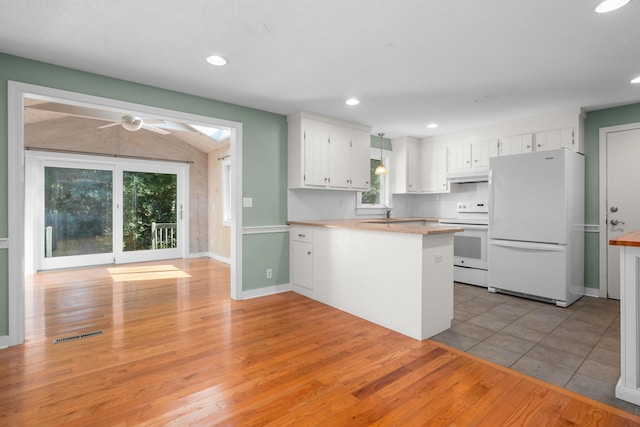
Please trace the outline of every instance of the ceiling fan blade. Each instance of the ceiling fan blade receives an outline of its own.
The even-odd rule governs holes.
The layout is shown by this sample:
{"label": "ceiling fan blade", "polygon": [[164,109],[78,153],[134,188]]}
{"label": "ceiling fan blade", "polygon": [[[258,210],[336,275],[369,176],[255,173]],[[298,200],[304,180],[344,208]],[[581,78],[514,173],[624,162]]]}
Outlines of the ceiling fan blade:
{"label": "ceiling fan blade", "polygon": [[96,127],[99,129],[103,129],[106,128],[120,125],[122,123],[111,123],[109,124]]}
{"label": "ceiling fan blade", "polygon": [[106,120],[120,123],[122,115],[121,113],[114,112],[66,104],[49,102],[45,103],[28,106],[25,106],[25,108],[63,114],[78,117],[99,120]]}
{"label": "ceiling fan blade", "polygon": [[143,120],[142,128],[159,134],[164,135],[168,135],[171,133],[167,131],[159,128],[155,126],[153,126],[146,124]]}

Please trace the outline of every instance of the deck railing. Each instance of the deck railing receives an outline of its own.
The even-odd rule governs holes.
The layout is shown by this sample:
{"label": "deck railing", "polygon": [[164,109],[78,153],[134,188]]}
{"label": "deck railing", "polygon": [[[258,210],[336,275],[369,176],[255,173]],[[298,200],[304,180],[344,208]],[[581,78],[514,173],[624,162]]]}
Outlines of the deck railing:
{"label": "deck railing", "polygon": [[177,225],[176,223],[160,223],[152,222],[151,234],[152,240],[152,249],[158,249],[175,248],[177,245],[176,231]]}

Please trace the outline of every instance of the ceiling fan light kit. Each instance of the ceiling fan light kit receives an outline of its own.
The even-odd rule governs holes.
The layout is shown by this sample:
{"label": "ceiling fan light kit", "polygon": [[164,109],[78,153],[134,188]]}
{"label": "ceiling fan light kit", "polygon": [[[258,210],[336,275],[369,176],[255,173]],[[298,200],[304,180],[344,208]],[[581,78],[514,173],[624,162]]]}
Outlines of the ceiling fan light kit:
{"label": "ceiling fan light kit", "polygon": [[122,117],[122,123],[121,123],[123,128],[129,131],[136,131],[142,128],[143,122],[141,118],[135,116],[129,115],[127,115]]}

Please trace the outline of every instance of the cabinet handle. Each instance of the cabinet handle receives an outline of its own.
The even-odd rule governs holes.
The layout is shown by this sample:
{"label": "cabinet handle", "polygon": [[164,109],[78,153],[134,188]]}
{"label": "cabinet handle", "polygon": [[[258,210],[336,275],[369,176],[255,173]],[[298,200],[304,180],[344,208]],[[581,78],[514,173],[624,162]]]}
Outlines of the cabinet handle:
{"label": "cabinet handle", "polygon": [[304,238],[303,237],[307,236],[305,235],[307,234],[300,234],[299,232],[298,237]]}
{"label": "cabinet handle", "polygon": [[369,181],[366,181],[367,186],[369,183]]}
{"label": "cabinet handle", "polygon": [[[541,144],[537,144],[537,147],[541,147]],[[527,148],[528,148],[528,147],[527,146]]]}
{"label": "cabinet handle", "polygon": [[310,255],[311,255],[311,251],[308,251],[307,254]]}
{"label": "cabinet handle", "polygon": [[[529,145],[526,146],[527,150],[528,149],[532,147]],[[539,146],[539,145],[538,144],[538,146]]]}

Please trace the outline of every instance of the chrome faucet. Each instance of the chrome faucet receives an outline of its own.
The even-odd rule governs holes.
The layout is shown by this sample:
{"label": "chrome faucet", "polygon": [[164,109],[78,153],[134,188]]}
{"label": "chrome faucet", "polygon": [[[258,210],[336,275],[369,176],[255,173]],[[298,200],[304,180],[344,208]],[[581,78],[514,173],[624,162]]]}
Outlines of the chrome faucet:
{"label": "chrome faucet", "polygon": [[385,205],[385,217],[386,219],[390,219],[391,215],[391,208]]}

